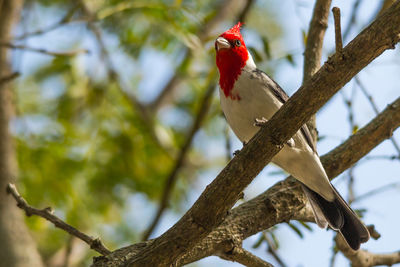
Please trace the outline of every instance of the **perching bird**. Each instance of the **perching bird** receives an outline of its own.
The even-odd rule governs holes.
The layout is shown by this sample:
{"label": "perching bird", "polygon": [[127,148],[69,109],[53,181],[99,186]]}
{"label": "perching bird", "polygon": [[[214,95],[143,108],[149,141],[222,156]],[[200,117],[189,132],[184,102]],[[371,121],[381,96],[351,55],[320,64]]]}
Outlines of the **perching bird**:
{"label": "perching bird", "polygon": [[[259,124],[271,118],[274,114],[289,98],[280,86],[265,73],[257,69],[252,57],[248,51],[240,31],[241,23],[239,23],[219,36],[215,41],[216,57],[216,62],[220,75],[220,102],[227,121],[235,134],[245,144],[259,131]],[[324,229],[328,224],[332,229],[341,233],[344,238],[352,249],[359,250],[360,244],[369,240],[369,231],[331,184],[317,154],[316,148],[307,126],[303,125],[301,129],[285,144],[283,148],[271,161],[276,164],[301,182],[303,189],[311,204],[317,224]]]}

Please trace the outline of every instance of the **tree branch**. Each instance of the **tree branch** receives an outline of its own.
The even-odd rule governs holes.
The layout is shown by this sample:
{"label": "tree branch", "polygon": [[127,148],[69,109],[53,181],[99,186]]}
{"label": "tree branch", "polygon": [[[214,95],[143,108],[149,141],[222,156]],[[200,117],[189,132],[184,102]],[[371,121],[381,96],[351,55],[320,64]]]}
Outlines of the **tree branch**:
{"label": "tree branch", "polygon": [[7,184],[7,193],[11,194],[16,201],[18,207],[25,211],[26,216],[36,215],[45,219],[52,223],[57,227],[80,239],[89,245],[91,249],[96,251],[103,255],[107,255],[111,252],[105,247],[100,239],[91,237],[83,233],[65,222],[56,216],[52,212],[52,208],[48,207],[44,209],[37,209],[30,206],[26,201],[18,192],[14,184]]}
{"label": "tree branch", "polygon": [[343,47],[342,36],[341,32],[341,28],[340,9],[337,7],[333,7],[332,10],[334,16],[335,34],[335,40],[336,50],[336,54],[340,55],[342,53]]}
{"label": "tree branch", "polygon": [[50,51],[46,49],[40,48],[35,48],[23,45],[18,45],[10,43],[4,42],[0,42],[0,46],[3,46],[12,49],[17,49],[38,53],[53,56],[67,56],[65,57],[75,56],[79,54],[89,54],[90,52],[89,50],[85,49],[79,49],[71,51],[62,52]]}
{"label": "tree branch", "polygon": [[245,266],[258,267],[273,267],[273,265],[265,261],[246,250],[242,248],[238,247],[234,247],[234,248],[222,255],[220,255],[221,258],[227,260],[240,263]]}
{"label": "tree branch", "polygon": [[76,22],[87,22],[87,20],[79,19],[72,19],[72,18],[75,13],[77,9],[77,6],[74,6],[66,13],[64,17],[63,17],[57,22],[42,29],[37,30],[32,32],[25,33],[21,35],[14,38],[12,39],[17,40],[22,40],[27,38],[45,34],[56,29],[69,23]]}
{"label": "tree branch", "polygon": [[323,42],[326,30],[328,26],[329,9],[331,4],[331,0],[317,0],[313,10],[313,14],[312,18],[310,22],[306,45],[304,55],[303,82],[303,83],[309,79],[317,72],[321,65],[320,63],[322,55]]}
{"label": "tree branch", "polygon": [[357,13],[359,9],[360,3],[361,5],[362,0],[356,0],[353,4],[351,15],[346,27],[343,34],[343,39],[346,40],[351,31],[352,27],[356,22],[357,17]]}
{"label": "tree branch", "polygon": [[[341,88],[362,69],[387,49],[393,49],[400,38],[400,0],[379,17],[343,49],[342,57],[331,57],[317,73],[302,86],[266,124],[244,148],[238,155],[233,158],[210,185],[205,190],[185,215],[172,227],[160,237],[153,240],[136,254],[130,254],[122,261],[113,262],[112,254],[94,263],[94,266],[116,266],[127,263],[131,266],[168,266],[175,263],[178,258],[191,249],[225,219],[229,211],[242,191],[254,178],[283,146],[286,141],[322,106]],[[294,199],[297,207],[304,203],[304,195],[300,198]],[[266,202],[273,210],[274,202]],[[280,209],[279,213],[286,214],[286,209]]]}
{"label": "tree branch", "polygon": [[[303,83],[309,79],[317,72],[321,65],[320,63],[322,55],[323,42],[326,30],[328,26],[329,9],[331,4],[331,0],[317,0],[315,4],[312,17],[310,22],[306,45],[304,55]],[[307,125],[312,135],[315,144],[317,143],[317,139],[318,135],[316,124],[316,117],[317,116],[313,115]]]}
{"label": "tree branch", "polygon": [[344,240],[341,235],[336,235],[335,240],[336,244],[338,248],[343,254],[346,258],[350,260],[352,267],[368,267],[382,265],[391,266],[397,263],[400,263],[400,251],[391,253],[382,254],[378,254],[372,253],[366,250],[361,250],[355,251],[350,248]]}
{"label": "tree branch", "polygon": [[[378,115],[379,111],[378,107],[376,104],[373,98],[369,93],[364,85],[358,77],[356,75],[355,80],[356,84],[357,84],[367,99],[370,103],[376,115],[377,113]],[[395,140],[393,136],[390,139],[399,157],[400,157],[400,147],[396,140]]]}
{"label": "tree branch", "polygon": [[[235,243],[239,244],[246,238],[275,225],[292,219],[304,221],[315,221],[311,209],[306,206],[307,201],[298,183],[293,178],[289,178],[279,182],[255,198],[232,209],[222,224],[220,225],[190,251],[178,260],[178,266],[184,265],[215,254],[227,240],[235,240]],[[342,173],[367,154],[375,147],[385,140],[389,138],[391,132],[400,127],[400,97],[365,126],[332,151],[321,157],[324,167],[327,172],[328,176],[332,179]]]}
{"label": "tree branch", "polygon": [[13,72],[13,73],[6,75],[5,75],[2,77],[0,77],[0,85],[1,87],[2,83],[6,83],[13,80],[14,79],[20,76],[20,73],[18,72]]}
{"label": "tree branch", "polygon": [[153,121],[149,113],[147,108],[138,100],[134,94],[130,93],[131,90],[127,89],[122,82],[119,74],[116,70],[112,61],[112,57],[107,49],[103,39],[103,34],[100,27],[94,23],[96,20],[96,14],[91,13],[84,0],[75,0],[82,10],[83,14],[87,17],[87,23],[88,27],[93,34],[100,49],[101,58],[106,66],[108,74],[108,79],[116,84],[118,89],[122,95],[133,108],[137,113],[140,120],[157,146],[163,150],[161,151],[166,151],[165,147],[163,147],[156,133],[153,126]]}

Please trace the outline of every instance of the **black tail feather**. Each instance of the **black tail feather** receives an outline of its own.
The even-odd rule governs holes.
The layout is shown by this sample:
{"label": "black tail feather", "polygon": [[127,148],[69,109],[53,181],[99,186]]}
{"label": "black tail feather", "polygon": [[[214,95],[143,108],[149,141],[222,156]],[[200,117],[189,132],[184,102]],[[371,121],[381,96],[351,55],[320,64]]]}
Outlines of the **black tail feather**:
{"label": "black tail feather", "polygon": [[[312,205],[317,206],[318,207],[313,208],[314,212],[320,210],[323,216],[331,228],[340,232],[350,247],[355,250],[359,249],[361,243],[368,241],[369,237],[369,231],[354,212],[348,205],[332,185],[336,198],[335,200],[331,202],[326,200],[318,194],[303,184],[303,188]],[[315,214],[316,217],[321,216],[321,214]]]}

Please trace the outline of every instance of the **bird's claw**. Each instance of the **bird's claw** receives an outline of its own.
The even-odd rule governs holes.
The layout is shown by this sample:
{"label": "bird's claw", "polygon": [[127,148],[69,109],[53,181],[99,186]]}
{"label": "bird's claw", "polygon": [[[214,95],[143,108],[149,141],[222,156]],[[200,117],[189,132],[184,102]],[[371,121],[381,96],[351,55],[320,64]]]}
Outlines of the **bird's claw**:
{"label": "bird's claw", "polygon": [[[242,150],[236,150],[233,152],[233,156],[237,156],[240,152]],[[243,141],[243,146],[244,148],[247,144],[247,142]]]}
{"label": "bird's claw", "polygon": [[240,152],[240,150],[236,150],[233,152],[233,156],[237,156]]}
{"label": "bird's claw", "polygon": [[266,124],[268,120],[266,118],[262,117],[261,119],[256,118],[254,121],[254,124],[253,125],[258,127],[262,127]]}
{"label": "bird's claw", "polygon": [[295,140],[294,142],[293,138],[289,139],[286,143],[289,147],[294,147],[295,145]]}

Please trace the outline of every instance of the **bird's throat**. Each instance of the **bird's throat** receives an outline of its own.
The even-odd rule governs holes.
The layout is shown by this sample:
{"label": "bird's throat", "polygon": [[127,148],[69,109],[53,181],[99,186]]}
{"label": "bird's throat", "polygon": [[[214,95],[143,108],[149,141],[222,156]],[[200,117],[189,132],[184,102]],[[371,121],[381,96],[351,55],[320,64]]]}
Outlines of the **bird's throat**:
{"label": "bird's throat", "polygon": [[219,84],[221,88],[224,93],[225,97],[229,97],[233,100],[240,100],[240,96],[236,95],[232,93],[233,88],[236,81],[239,77],[243,68],[246,64],[248,56],[246,52],[246,58],[244,58],[244,55],[237,55],[230,53],[217,53],[216,63],[219,70],[220,76]]}

